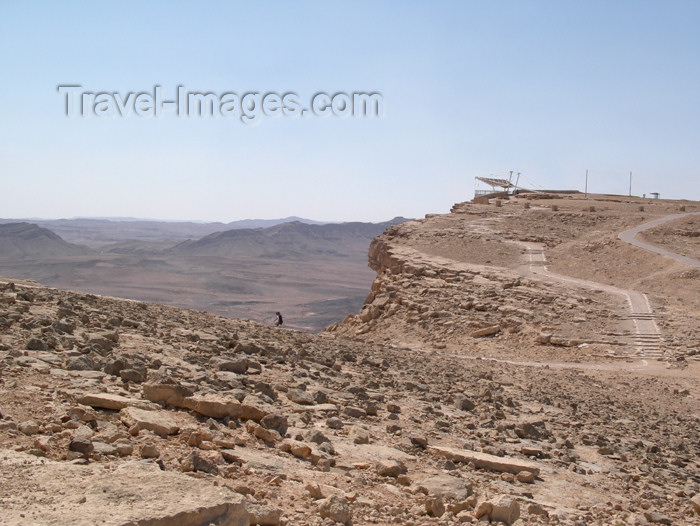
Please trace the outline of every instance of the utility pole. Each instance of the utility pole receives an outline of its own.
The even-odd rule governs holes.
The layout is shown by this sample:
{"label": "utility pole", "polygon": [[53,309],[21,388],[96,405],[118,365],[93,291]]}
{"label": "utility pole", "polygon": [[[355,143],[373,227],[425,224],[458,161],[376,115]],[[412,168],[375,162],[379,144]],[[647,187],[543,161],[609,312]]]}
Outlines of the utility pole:
{"label": "utility pole", "polygon": [[587,197],[587,193],[588,179],[588,169],[586,170],[585,183],[585,197]]}
{"label": "utility pole", "polygon": [[629,195],[631,198],[632,194],[632,173],[630,170],[629,177]]}
{"label": "utility pole", "polygon": [[518,171],[515,185],[515,191],[517,191],[518,187],[519,179],[520,175],[520,171],[519,173]]}

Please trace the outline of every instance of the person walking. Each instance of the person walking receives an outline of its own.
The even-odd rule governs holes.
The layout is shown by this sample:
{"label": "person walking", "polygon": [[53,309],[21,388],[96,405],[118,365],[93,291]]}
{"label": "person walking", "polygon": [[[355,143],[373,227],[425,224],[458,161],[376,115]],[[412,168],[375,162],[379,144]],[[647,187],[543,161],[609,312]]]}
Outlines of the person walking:
{"label": "person walking", "polygon": [[275,314],[276,314],[275,326],[281,326],[283,323],[283,318],[280,312],[276,312]]}

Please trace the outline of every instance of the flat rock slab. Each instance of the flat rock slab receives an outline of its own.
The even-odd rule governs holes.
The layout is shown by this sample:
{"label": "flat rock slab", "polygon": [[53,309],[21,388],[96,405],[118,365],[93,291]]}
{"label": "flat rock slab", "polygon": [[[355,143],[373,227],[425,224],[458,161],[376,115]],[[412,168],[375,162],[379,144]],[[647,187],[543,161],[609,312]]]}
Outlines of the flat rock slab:
{"label": "flat rock slab", "polygon": [[346,462],[363,463],[369,463],[373,464],[385,460],[391,460],[402,461],[415,460],[415,457],[393,447],[375,444],[356,444],[338,441],[333,443],[336,452],[341,459]]}
{"label": "flat rock slab", "polygon": [[472,493],[472,482],[458,477],[445,474],[439,474],[424,479],[414,484],[415,489],[424,488],[428,491],[428,495],[443,498],[452,499],[456,501],[462,501],[468,498]]}
{"label": "flat rock slab", "polygon": [[242,411],[241,404],[235,398],[210,394],[208,395],[195,395],[190,397],[184,398],[183,403],[184,407],[205,416],[221,419],[225,417],[236,418],[240,418]]}
{"label": "flat rock slab", "polygon": [[249,526],[249,519],[243,497],[223,487],[217,487],[203,480],[192,478],[181,473],[161,471],[156,464],[136,461],[110,465],[98,464],[83,466],[37,458],[33,456],[8,450],[1,450],[0,458],[0,523],[9,526],[41,525],[46,526],[91,526],[98,524],[106,526],[200,526],[215,524],[222,526]]}
{"label": "flat rock slab", "polygon": [[85,394],[78,397],[77,401],[82,404],[97,408],[119,411],[127,407],[137,407],[143,409],[152,409],[157,406],[142,400],[130,398],[115,394],[103,393],[97,394]]}
{"label": "flat rock slab", "polygon": [[244,464],[248,467],[262,471],[274,473],[290,473],[294,471],[305,470],[306,466],[300,467],[297,460],[287,457],[282,457],[258,450],[245,448],[237,448],[230,450],[221,450],[222,454],[226,461]]}
{"label": "flat rock slab", "polygon": [[522,471],[532,472],[535,476],[539,475],[540,469],[533,463],[507,457],[500,457],[484,453],[469,450],[438,446],[429,446],[428,450],[438,455],[449,459],[455,462],[467,463],[472,462],[477,468],[481,468],[499,472],[508,472],[516,474]]}
{"label": "flat rock slab", "polygon": [[149,430],[163,437],[178,433],[179,427],[175,421],[169,416],[167,411],[150,411],[132,407],[127,407],[121,411],[120,418],[126,425],[130,427],[135,425],[139,430]]}

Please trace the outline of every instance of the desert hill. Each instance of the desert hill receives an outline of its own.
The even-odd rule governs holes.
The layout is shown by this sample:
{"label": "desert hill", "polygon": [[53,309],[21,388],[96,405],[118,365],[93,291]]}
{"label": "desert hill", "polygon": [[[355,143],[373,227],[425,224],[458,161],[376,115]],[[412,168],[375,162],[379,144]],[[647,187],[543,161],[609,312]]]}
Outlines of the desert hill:
{"label": "desert hill", "polygon": [[14,223],[0,224],[0,259],[13,260],[72,258],[79,256],[91,255],[93,251],[85,247],[69,243],[51,231],[31,223]]}
{"label": "desert hill", "polygon": [[209,235],[197,240],[188,240],[170,249],[173,254],[196,256],[217,256],[221,257],[240,256],[288,259],[306,259],[317,256],[354,257],[366,250],[371,240],[383,232],[388,227],[406,221],[405,217],[382,223],[364,223],[358,222],[317,225],[313,225],[297,221],[288,222],[267,228],[227,230]]}
{"label": "desert hill", "polygon": [[[622,231],[675,213],[700,211],[700,204],[559,196],[552,201],[521,197],[487,204],[461,203],[450,213],[392,227],[373,242],[369,260],[378,274],[361,312],[317,335],[152,303],[137,302],[55,289],[34,283],[0,280],[0,515],[7,525],[41,524],[280,525],[324,526],[336,524],[421,525],[474,523],[588,525],[698,524],[700,517],[700,398],[695,269],[669,256],[655,255],[618,237]],[[663,247],[684,246],[690,225],[670,222],[646,231],[651,238],[666,228]],[[646,295],[632,287],[654,285]],[[579,249],[589,255],[576,264]]]}

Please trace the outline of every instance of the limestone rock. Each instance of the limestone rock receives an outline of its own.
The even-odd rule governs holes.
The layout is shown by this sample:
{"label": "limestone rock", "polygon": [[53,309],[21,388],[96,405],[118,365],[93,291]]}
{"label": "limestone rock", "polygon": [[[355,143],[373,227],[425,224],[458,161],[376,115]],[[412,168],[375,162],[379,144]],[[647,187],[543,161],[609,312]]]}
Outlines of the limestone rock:
{"label": "limestone rock", "polygon": [[286,394],[287,398],[293,402],[298,404],[305,405],[312,405],[316,403],[311,393],[297,389],[289,389]]}
{"label": "limestone rock", "polygon": [[264,526],[279,526],[281,522],[282,513],[281,509],[273,506],[257,504],[252,504],[247,506],[249,515],[250,523],[251,526],[255,525]]}
{"label": "limestone rock", "polygon": [[387,459],[385,460],[381,460],[377,463],[376,467],[377,473],[381,476],[397,477],[401,475],[406,473],[407,470],[404,464],[400,461],[392,459]]}
{"label": "limestone rock", "polygon": [[340,497],[333,495],[321,501],[319,507],[319,511],[321,518],[328,518],[337,523],[345,524],[346,525],[350,523],[352,516],[350,509],[346,500]]}
{"label": "limestone rock", "polygon": [[202,415],[218,419],[222,419],[226,417],[237,419],[241,417],[241,403],[237,399],[214,394],[208,394],[206,395],[194,395],[183,400],[184,407]]}
{"label": "limestone rock", "polygon": [[26,435],[33,435],[39,433],[40,427],[37,422],[31,420],[28,421],[22,422],[17,426],[18,430]]}
{"label": "limestone rock", "polygon": [[[96,464],[80,466],[43,459],[12,451],[3,450],[0,454],[0,485],[3,489],[2,522],[10,526],[31,524],[69,524],[75,526],[89,526],[100,524],[105,526],[144,525],[186,525],[217,524],[221,526],[248,526],[249,520],[243,497],[228,489],[172,471],[163,471],[154,463],[135,461],[106,469],[104,465]],[[31,519],[27,518],[27,490],[36,495],[61,496],[61,506],[55,506],[46,501],[38,501],[31,511]]]}
{"label": "limestone rock", "polygon": [[449,459],[455,462],[472,463],[477,467],[499,472],[507,472],[517,474],[523,471],[529,471],[538,477],[540,469],[533,463],[505,457],[500,457],[484,453],[461,449],[438,446],[429,446],[428,450],[438,455]]}
{"label": "limestone rock", "polygon": [[81,437],[76,437],[71,440],[69,446],[69,450],[83,454],[85,456],[89,456],[93,452],[94,446],[91,440]]}
{"label": "limestone rock", "polygon": [[484,337],[494,335],[501,331],[500,325],[495,325],[487,327],[471,332],[470,336],[475,338],[480,337]]}
{"label": "limestone rock", "polygon": [[445,506],[443,500],[439,497],[429,497],[425,502],[426,513],[430,516],[438,518],[442,516],[446,512]]}
{"label": "limestone rock", "polygon": [[475,402],[469,398],[463,395],[458,395],[454,397],[455,402],[455,406],[459,409],[466,411],[472,411],[476,406]]}
{"label": "limestone rock", "polygon": [[690,499],[692,507],[696,513],[696,514],[700,515],[700,492]]}
{"label": "limestone rock", "polygon": [[424,489],[428,495],[456,501],[465,501],[472,493],[472,483],[462,478],[444,474],[431,476],[415,483],[415,487]]}
{"label": "limestone rock", "polygon": [[288,422],[287,417],[281,414],[277,413],[273,413],[265,416],[260,420],[260,423],[264,428],[277,431],[283,437],[287,432],[288,426]]}
{"label": "limestone rock", "polygon": [[515,522],[520,516],[520,508],[518,502],[511,497],[503,495],[492,502],[492,510],[490,513],[490,517],[492,521],[501,521],[509,526]]}
{"label": "limestone rock", "polygon": [[266,416],[274,411],[274,408],[255,395],[247,395],[241,403],[241,418],[245,420],[252,420],[259,422]]}
{"label": "limestone rock", "polygon": [[174,407],[184,407],[184,398],[192,396],[193,392],[190,388],[181,385],[162,383],[143,384],[142,391],[142,396],[146,399],[164,405]]}
{"label": "limestone rock", "polygon": [[150,407],[153,405],[140,400],[115,394],[105,393],[101,393],[97,394],[85,394],[77,398],[77,401],[82,404],[96,408],[113,410],[118,411],[128,407],[139,407],[145,409]]}
{"label": "limestone rock", "polygon": [[142,445],[140,449],[140,454],[142,458],[156,458],[160,456],[160,452],[154,443],[150,442]]}
{"label": "limestone rock", "polygon": [[163,437],[178,433],[179,427],[175,421],[164,411],[148,411],[133,407],[127,407],[121,411],[120,419],[129,427],[135,426],[140,430],[147,429]]}

